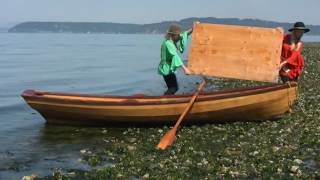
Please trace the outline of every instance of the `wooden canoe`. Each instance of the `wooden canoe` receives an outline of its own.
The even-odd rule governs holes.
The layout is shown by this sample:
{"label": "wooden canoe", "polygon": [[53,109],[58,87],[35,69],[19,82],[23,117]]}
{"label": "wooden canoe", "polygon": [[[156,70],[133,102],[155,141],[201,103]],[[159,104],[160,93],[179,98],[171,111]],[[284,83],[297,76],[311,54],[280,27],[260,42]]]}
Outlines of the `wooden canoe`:
{"label": "wooden canoe", "polygon": [[[22,96],[31,107],[36,110],[46,119],[47,123],[54,124],[85,125],[110,125],[114,123],[130,123],[134,124],[139,123],[174,123],[187,105],[193,95],[157,96],[146,96],[142,95],[130,96],[99,96],[64,93],[58,93],[29,90],[22,92]],[[245,88],[232,90],[203,93],[199,95],[190,113],[184,122],[198,123],[196,122],[217,122],[240,121],[265,120],[278,116],[287,112],[297,96],[297,83],[289,84],[275,84],[250,88]]]}

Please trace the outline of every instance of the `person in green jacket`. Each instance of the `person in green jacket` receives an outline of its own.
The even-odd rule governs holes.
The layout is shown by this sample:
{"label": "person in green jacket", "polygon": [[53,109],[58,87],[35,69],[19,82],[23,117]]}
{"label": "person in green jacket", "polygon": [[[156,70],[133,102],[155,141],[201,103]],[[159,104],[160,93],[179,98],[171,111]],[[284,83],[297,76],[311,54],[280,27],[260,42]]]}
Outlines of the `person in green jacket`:
{"label": "person in green jacket", "polygon": [[169,28],[166,34],[165,39],[162,44],[161,47],[161,53],[160,57],[161,59],[158,68],[158,73],[163,76],[164,79],[168,88],[166,92],[163,94],[168,95],[174,95],[178,90],[178,85],[175,73],[178,68],[182,67],[182,70],[183,68],[185,74],[190,74],[190,70],[186,67],[180,57],[178,52],[183,53],[185,49],[187,44],[188,36],[192,33],[192,29],[188,30],[189,31],[182,32],[181,27],[177,24],[172,24]]}

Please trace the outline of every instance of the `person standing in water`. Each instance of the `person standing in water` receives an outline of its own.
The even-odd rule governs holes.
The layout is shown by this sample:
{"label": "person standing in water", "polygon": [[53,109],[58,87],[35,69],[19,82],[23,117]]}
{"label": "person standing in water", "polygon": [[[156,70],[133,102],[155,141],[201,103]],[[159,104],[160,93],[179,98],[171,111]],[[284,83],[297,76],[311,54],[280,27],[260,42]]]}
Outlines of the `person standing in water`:
{"label": "person standing in water", "polygon": [[174,95],[178,90],[178,86],[177,79],[175,73],[177,69],[181,67],[186,75],[190,74],[190,70],[185,66],[178,52],[183,53],[185,49],[187,44],[188,36],[192,33],[192,29],[188,30],[189,31],[182,32],[181,27],[177,24],[172,24],[169,28],[166,34],[165,39],[162,44],[161,47],[160,60],[161,58],[158,68],[158,73],[163,76],[164,79],[166,83],[168,90],[163,94],[168,95]]}
{"label": "person standing in water", "polygon": [[280,68],[280,72],[279,72],[282,82],[285,83],[289,81],[297,81],[302,72],[304,64],[304,59],[302,55],[303,43],[301,39],[304,33],[306,33],[310,31],[310,29],[306,28],[303,22],[297,22],[293,25],[295,26],[287,31],[291,32],[292,33],[284,35],[282,50]]}

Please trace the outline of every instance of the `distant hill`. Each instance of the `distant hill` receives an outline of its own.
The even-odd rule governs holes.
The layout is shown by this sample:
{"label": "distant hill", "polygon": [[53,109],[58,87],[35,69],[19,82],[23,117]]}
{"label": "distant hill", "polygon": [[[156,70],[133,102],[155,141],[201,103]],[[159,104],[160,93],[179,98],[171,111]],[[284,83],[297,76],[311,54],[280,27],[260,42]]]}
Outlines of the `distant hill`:
{"label": "distant hill", "polygon": [[17,22],[0,22],[0,32],[3,33],[7,33],[10,28],[17,24]]}
{"label": "distant hill", "polygon": [[[179,23],[185,29],[190,28],[193,22],[198,21],[205,23],[230,24],[229,25],[255,26],[262,27],[282,27],[286,30],[292,27],[292,23],[285,23],[253,19],[224,18],[206,17],[208,18],[191,18],[183,19],[179,21],[167,21],[158,23],[146,24],[113,23],[103,22],[27,22],[21,23],[9,29],[8,32],[13,33],[97,33],[120,34],[163,34],[171,23]],[[307,35],[320,35],[320,25],[307,25],[312,31]]]}

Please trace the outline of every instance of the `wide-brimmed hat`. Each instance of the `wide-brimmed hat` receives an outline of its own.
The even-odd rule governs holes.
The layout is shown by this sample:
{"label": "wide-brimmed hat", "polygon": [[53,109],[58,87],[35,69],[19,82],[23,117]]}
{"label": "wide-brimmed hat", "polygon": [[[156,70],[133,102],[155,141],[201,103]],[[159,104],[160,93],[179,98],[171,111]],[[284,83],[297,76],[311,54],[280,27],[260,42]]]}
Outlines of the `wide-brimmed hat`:
{"label": "wide-brimmed hat", "polygon": [[169,34],[174,34],[179,35],[182,31],[181,26],[178,24],[171,24],[167,32]]}
{"label": "wide-brimmed hat", "polygon": [[302,22],[296,22],[294,25],[294,27],[289,29],[288,31],[290,31],[290,32],[296,29],[299,30],[304,30],[304,33],[306,33],[310,31],[310,29],[305,27],[304,23]]}

